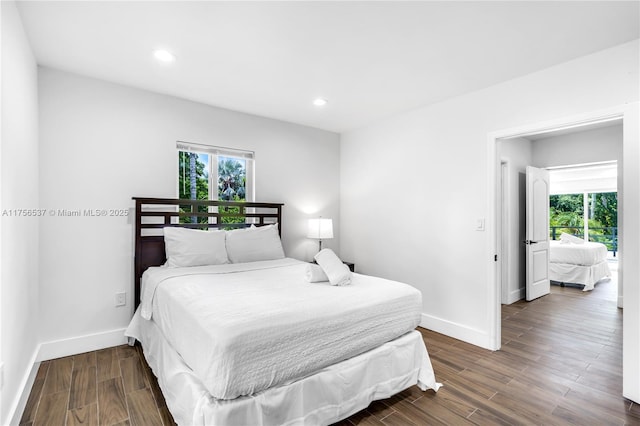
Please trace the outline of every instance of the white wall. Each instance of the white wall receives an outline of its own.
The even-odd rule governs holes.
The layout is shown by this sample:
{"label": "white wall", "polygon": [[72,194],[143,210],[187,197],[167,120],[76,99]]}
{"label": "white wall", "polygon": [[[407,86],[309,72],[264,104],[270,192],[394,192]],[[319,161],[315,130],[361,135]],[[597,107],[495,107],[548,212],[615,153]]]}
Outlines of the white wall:
{"label": "white wall", "polygon": [[[14,2],[2,1],[0,5],[2,18],[1,113],[1,210],[26,209],[38,209],[38,158],[37,67],[25,34]],[[19,399],[27,383],[39,341],[38,320],[38,241],[39,219],[31,217],[19,217],[2,215],[1,251],[1,340],[0,361],[4,362],[4,385],[1,392],[0,424],[9,424],[19,403]]]}
{"label": "white wall", "polygon": [[583,164],[606,161],[622,161],[622,151],[623,129],[622,124],[582,131],[578,131],[533,141],[533,166],[538,167],[547,167]]}
{"label": "white wall", "polygon": [[[469,94],[411,111],[361,129],[343,134],[341,141],[341,250],[344,257],[355,261],[361,271],[410,283],[423,292],[423,326],[486,347],[492,347],[493,313],[495,284],[486,278],[494,267],[492,241],[494,234],[475,230],[476,220],[487,216],[493,207],[488,197],[491,172],[488,168],[488,141],[490,133],[514,127],[582,114],[638,101],[638,58],[639,44],[638,40]],[[636,157],[629,159],[631,167],[640,167]],[[630,277],[636,283],[640,277]]]}
{"label": "white wall", "polygon": [[[310,259],[317,247],[317,242],[305,238],[307,217],[319,215],[333,218],[337,236],[340,229],[338,201],[339,181],[339,138],[337,134],[292,124],[226,110],[41,67],[39,74],[40,108],[41,206],[48,209],[92,209],[131,208],[133,196],[177,198],[177,160],[176,141],[180,140],[255,151],[256,201],[285,202],[283,217],[283,240],[286,253],[293,258]],[[133,274],[133,227],[127,218],[103,217],[48,217],[43,218],[40,237],[41,303],[40,328],[43,345],[40,357],[46,358],[112,344],[123,339],[122,331],[132,316]],[[114,308],[114,294],[123,290],[127,291],[128,301],[126,308]],[[326,242],[328,247],[338,248],[338,238]]]}
{"label": "white wall", "polygon": [[502,218],[503,228],[505,232],[502,256],[502,265],[507,269],[502,279],[502,304],[510,304],[525,297],[526,250],[523,242],[526,238],[526,167],[532,164],[532,145],[529,140],[522,138],[500,141],[499,158],[507,162],[507,172],[503,177],[506,181],[506,190],[504,204],[505,211]]}

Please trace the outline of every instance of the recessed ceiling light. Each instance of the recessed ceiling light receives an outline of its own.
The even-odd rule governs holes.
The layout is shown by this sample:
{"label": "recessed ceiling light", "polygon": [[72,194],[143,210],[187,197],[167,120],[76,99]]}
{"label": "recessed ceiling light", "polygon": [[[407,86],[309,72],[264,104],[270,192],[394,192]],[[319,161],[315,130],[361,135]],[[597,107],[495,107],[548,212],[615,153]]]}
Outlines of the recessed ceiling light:
{"label": "recessed ceiling light", "polygon": [[322,98],[318,98],[314,100],[313,103],[316,106],[325,106],[328,102],[326,99]]}
{"label": "recessed ceiling light", "polygon": [[175,61],[176,57],[173,54],[166,50],[160,49],[158,49],[154,51],[154,57],[158,60],[164,62],[171,62]]}

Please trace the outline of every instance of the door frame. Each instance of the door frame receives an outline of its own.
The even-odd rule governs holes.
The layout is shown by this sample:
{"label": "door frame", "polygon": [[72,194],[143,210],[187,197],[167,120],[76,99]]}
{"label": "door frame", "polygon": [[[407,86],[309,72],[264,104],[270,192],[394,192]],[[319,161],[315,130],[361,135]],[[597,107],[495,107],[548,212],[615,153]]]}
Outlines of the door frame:
{"label": "door frame", "polygon": [[[500,242],[501,235],[499,219],[501,206],[500,187],[500,172],[501,160],[498,156],[498,141],[564,129],[575,128],[594,123],[615,120],[622,120],[623,130],[623,159],[618,165],[622,177],[619,181],[619,243],[620,249],[619,266],[619,307],[624,296],[623,324],[623,396],[640,403],[640,328],[640,285],[631,285],[640,281],[640,221],[632,219],[640,217],[640,118],[640,107],[638,101],[603,110],[494,131],[487,134],[487,251],[489,259],[487,264],[488,306],[488,326],[491,349],[498,350],[501,345],[501,292],[502,248]],[[624,259],[629,259],[629,265],[625,264]]]}
{"label": "door frame", "polygon": [[[506,210],[506,203],[500,202],[497,212],[497,223],[500,224],[496,229],[496,237],[500,250],[500,260],[498,272],[500,283],[500,304],[508,302],[508,285],[504,285],[504,280],[509,278],[510,269],[509,248],[507,237],[509,233],[510,218]],[[500,158],[500,170],[497,178],[500,182],[498,200],[504,200],[509,192],[509,185],[508,174],[511,166],[509,160],[504,158]]]}

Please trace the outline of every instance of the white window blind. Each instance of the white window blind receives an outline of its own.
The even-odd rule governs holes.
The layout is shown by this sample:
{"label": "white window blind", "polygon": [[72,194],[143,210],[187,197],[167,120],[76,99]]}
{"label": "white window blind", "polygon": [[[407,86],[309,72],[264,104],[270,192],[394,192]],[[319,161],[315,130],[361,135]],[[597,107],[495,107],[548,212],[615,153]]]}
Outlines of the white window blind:
{"label": "white window blind", "polygon": [[219,156],[233,157],[254,160],[254,152],[252,151],[223,147],[181,141],[177,141],[177,149],[181,151],[203,153]]}
{"label": "white window blind", "polygon": [[550,195],[563,194],[597,193],[606,192],[617,192],[617,180],[618,174],[616,161],[583,165],[549,168],[550,178]]}

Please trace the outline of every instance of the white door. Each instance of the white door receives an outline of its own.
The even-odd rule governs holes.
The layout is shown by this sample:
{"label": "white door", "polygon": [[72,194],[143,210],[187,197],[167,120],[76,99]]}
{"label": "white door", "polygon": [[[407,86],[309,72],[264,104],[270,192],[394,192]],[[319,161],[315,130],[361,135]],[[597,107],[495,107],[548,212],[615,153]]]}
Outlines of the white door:
{"label": "white door", "polygon": [[530,301],[550,293],[549,264],[549,171],[528,166],[526,170],[526,259],[526,300]]}

